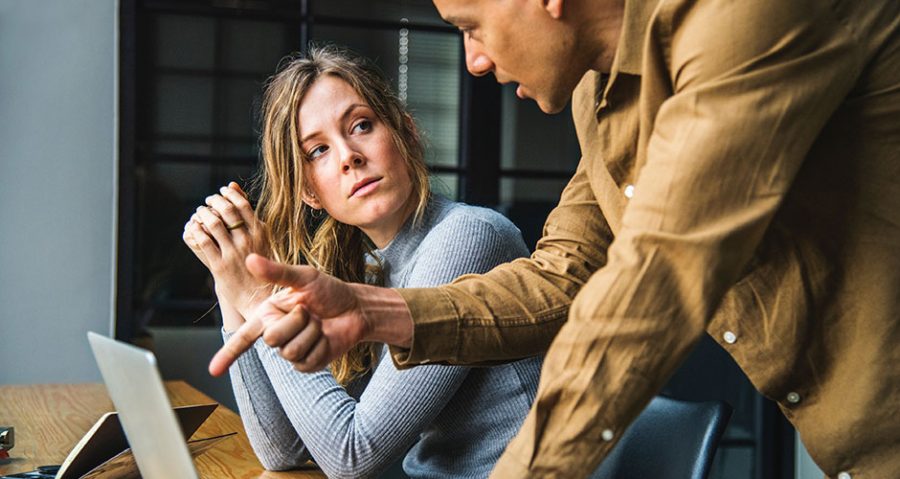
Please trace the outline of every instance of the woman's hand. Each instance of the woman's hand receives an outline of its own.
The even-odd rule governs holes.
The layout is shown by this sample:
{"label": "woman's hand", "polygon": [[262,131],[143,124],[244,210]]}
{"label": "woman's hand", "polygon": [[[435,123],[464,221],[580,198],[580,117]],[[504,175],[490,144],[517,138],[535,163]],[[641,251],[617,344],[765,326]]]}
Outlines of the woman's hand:
{"label": "woman's hand", "polygon": [[[185,226],[183,240],[210,271],[213,277],[217,296],[224,309],[233,307],[242,318],[254,307],[268,297],[270,292],[267,284],[253,277],[246,269],[244,261],[249,254],[256,253],[267,257],[271,254],[266,227],[257,217],[244,193],[236,183],[232,182],[226,187],[222,187],[219,192],[206,198],[206,205],[198,207],[196,212]],[[238,324],[225,326],[227,330]]]}

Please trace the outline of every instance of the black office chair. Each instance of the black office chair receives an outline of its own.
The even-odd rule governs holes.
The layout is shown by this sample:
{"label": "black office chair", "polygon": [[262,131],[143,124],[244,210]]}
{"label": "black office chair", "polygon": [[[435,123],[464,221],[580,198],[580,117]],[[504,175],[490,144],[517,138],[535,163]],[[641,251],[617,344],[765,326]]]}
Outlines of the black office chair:
{"label": "black office chair", "polygon": [[659,396],[653,399],[627,430],[617,445],[591,477],[595,479],[705,479],[710,469],[718,444],[732,413],[732,408],[722,401],[702,402],[687,402]]}

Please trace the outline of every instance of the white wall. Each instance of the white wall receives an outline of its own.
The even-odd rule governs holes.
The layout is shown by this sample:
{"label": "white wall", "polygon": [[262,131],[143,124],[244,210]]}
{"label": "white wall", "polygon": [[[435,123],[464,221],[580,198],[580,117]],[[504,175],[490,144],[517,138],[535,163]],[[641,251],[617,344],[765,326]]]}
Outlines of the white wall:
{"label": "white wall", "polygon": [[116,158],[117,0],[0,0],[0,384],[99,381],[100,377],[86,342],[85,331],[92,330],[108,334],[112,331]]}

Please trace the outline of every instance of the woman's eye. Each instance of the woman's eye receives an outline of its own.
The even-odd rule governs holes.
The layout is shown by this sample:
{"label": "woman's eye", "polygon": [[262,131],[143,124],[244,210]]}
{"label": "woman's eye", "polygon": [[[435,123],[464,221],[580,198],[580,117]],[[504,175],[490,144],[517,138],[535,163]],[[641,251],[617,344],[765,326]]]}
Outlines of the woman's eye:
{"label": "woman's eye", "polygon": [[353,128],[352,132],[355,133],[366,132],[372,130],[372,122],[368,120],[362,120],[356,124]]}
{"label": "woman's eye", "polygon": [[323,154],[328,150],[328,147],[324,145],[320,145],[310,150],[308,153],[309,158],[314,159]]}

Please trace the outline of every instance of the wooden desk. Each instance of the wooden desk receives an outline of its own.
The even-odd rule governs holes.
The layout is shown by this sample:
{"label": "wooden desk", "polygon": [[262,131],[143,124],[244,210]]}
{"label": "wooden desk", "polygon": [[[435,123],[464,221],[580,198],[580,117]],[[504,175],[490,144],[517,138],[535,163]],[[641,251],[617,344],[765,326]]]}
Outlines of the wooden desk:
{"label": "wooden desk", "polygon": [[[15,427],[15,445],[8,460],[0,460],[0,475],[33,470],[40,465],[60,464],[77,442],[103,413],[115,410],[103,384],[78,384],[74,385],[46,385],[0,386],[0,425]],[[237,435],[220,442],[195,460],[200,477],[208,479],[228,478],[241,479],[257,478],[272,479],[317,478],[326,477],[318,470],[279,472],[266,471],[255,457],[239,416],[221,404],[192,437],[199,438],[237,431]],[[172,405],[176,406],[216,402],[182,381],[169,381],[166,385]]]}

